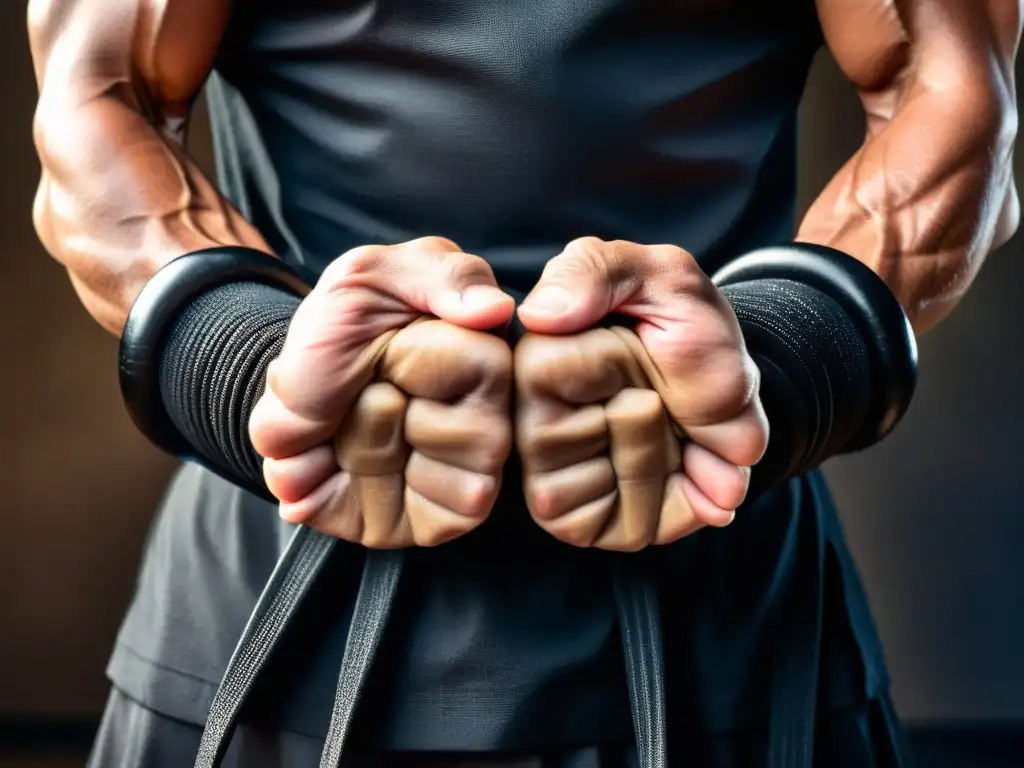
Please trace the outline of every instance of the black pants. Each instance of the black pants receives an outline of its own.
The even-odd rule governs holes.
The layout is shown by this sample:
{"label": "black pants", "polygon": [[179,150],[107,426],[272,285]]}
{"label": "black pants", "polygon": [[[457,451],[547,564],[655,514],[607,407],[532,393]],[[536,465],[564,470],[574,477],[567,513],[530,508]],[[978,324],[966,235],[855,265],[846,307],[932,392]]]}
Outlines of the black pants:
{"label": "black pants", "polygon": [[[199,745],[202,727],[159,715],[113,688],[87,768],[185,768],[192,765]],[[898,724],[888,695],[861,705],[820,714],[814,756],[814,768],[907,768]],[[342,764],[348,768],[579,768],[636,768],[637,762],[632,744],[589,747],[534,755],[499,755],[477,754],[453,755],[394,753],[371,755],[347,754]],[[751,730],[721,734],[673,732],[671,739],[675,755],[670,764],[675,768],[764,768],[766,761],[768,731]],[[224,768],[317,768],[322,744],[317,739],[286,732],[269,732],[243,725],[237,731],[224,762]]]}

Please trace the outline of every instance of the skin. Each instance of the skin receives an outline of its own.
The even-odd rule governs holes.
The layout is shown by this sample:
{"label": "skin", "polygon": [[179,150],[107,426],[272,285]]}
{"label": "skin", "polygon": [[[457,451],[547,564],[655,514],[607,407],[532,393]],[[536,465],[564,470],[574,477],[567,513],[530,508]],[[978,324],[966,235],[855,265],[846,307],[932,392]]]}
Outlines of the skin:
{"label": "skin", "polygon": [[[250,426],[255,447],[267,459],[265,474],[285,517],[373,547],[441,543],[481,523],[493,504],[512,429],[508,406],[513,361],[484,330],[507,323],[513,308],[482,261],[439,237],[396,246],[369,246],[339,257],[301,306]],[[749,467],[763,452],[768,433],[757,395],[757,377],[728,306],[686,252],[676,246],[611,242],[584,237],[553,260],[519,316],[530,333],[516,349],[516,436],[527,473],[526,494],[533,518],[554,536],[575,545],[627,550],[674,540],[705,525],[727,525],[745,493]],[[949,314],[973,281],[986,255],[1018,227],[1019,205],[1010,170],[1017,115],[1013,69],[1023,19],[1020,0],[817,0],[819,14],[831,52],[860,94],[867,116],[864,144],[823,191],[800,226],[798,239],[830,245],[858,257],[881,275],[902,303],[920,335]],[[135,295],[157,269],[183,253],[223,244],[270,250],[261,236],[216,190],[183,148],[191,105],[208,74],[230,11],[226,0],[30,0],[30,42],[40,94],[34,129],[43,171],[33,213],[40,240],[67,272],[86,309],[108,332],[119,334]],[[592,330],[598,318],[612,309],[638,318],[637,332]],[[439,426],[478,419],[502,439]],[[425,265],[418,283],[396,283],[396,265]],[[387,514],[365,515],[369,496],[388,498]],[[446,405],[458,419],[436,418]]]}

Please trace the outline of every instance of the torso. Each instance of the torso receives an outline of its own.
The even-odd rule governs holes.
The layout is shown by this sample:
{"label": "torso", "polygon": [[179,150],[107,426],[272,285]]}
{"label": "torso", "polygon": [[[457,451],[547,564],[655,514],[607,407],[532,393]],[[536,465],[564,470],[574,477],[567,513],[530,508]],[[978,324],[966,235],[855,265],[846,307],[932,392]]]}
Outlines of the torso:
{"label": "torso", "polygon": [[[264,0],[238,4],[209,91],[221,186],[279,254],[313,280],[328,262],[351,247],[439,234],[490,260],[502,284],[525,291],[566,241],[584,235],[682,245],[708,268],[744,251],[792,237],[795,193],[795,117],[806,74],[819,38],[811,0],[369,0]],[[495,749],[630,738],[631,730],[615,619],[602,555],[555,545],[528,523],[514,475],[485,529],[457,543],[415,555],[413,589],[404,595],[387,658],[393,663],[376,677],[374,694],[384,746],[405,749]],[[804,521],[818,531],[822,512],[794,486],[763,500],[736,529],[690,540],[659,554],[687,567],[714,567],[708,578],[729,588],[690,594],[668,589],[681,612],[667,623],[699,621],[685,651],[699,661],[710,653],[715,673],[698,670],[702,701],[735,725],[734,701],[757,680],[759,618],[771,613],[769,581],[796,565],[783,543]],[[263,707],[260,715],[316,731],[329,714],[350,591],[340,586],[317,604],[319,630],[287,677],[294,677],[287,707]],[[268,552],[282,541],[278,525],[235,498],[218,514],[205,491],[169,499],[201,517],[221,514],[231,521],[204,533],[215,551],[261,540]],[[218,578],[248,579],[245,594],[259,590],[263,566],[220,570]],[[164,538],[194,536],[198,526],[164,521]],[[145,629],[130,617],[121,642],[137,646]],[[724,644],[715,633],[738,632]],[[746,575],[717,573],[736,566]]]}
{"label": "torso", "polygon": [[475,0],[352,2],[333,0],[269,0],[238,4],[218,61],[222,98],[214,101],[223,182],[285,258],[304,263],[313,274],[346,249],[371,242],[395,242],[427,234],[442,235],[490,259],[505,284],[528,288],[543,265],[569,239],[584,234],[682,245],[702,259],[726,258],[751,247],[791,236],[795,190],[794,119],[810,60],[819,42],[811,0]]}

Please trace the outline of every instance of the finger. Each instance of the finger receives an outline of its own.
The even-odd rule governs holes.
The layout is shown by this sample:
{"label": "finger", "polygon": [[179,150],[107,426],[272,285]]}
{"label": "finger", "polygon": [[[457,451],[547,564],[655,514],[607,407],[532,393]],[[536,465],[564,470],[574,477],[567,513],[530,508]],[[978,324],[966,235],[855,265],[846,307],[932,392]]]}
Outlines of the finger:
{"label": "finger", "polygon": [[[350,475],[337,469],[312,491],[296,501],[282,502],[279,507],[279,514],[281,518],[290,523],[308,525],[312,525],[315,519],[326,510],[343,502],[350,489]],[[346,529],[349,535],[332,534],[353,542],[361,532],[361,521],[349,521],[359,523]]]}
{"label": "finger", "polygon": [[546,334],[577,333],[598,323],[602,318],[630,300],[642,288],[644,281],[651,276],[652,266],[647,247],[624,241],[606,242],[591,236],[570,242],[562,252],[548,262],[538,282],[519,307],[518,316],[528,331]]}
{"label": "finger", "polygon": [[648,387],[647,378],[632,349],[611,329],[598,328],[568,337],[527,334],[519,341],[514,352],[514,360],[517,388],[524,394],[544,394],[572,404],[595,403],[605,401],[627,386]]}
{"label": "finger", "polygon": [[[405,517],[404,503],[405,481],[402,473],[377,475],[352,475],[350,491],[343,509],[336,510],[338,514],[358,516],[362,521],[361,533],[356,543],[375,549],[386,549],[402,547],[410,544],[411,529]],[[329,527],[332,509],[317,517],[316,524]]]}
{"label": "finger", "polygon": [[408,487],[431,502],[453,512],[481,523],[485,520],[492,510],[500,489],[500,479],[498,475],[474,472],[445,464],[417,452],[412,452],[405,474],[405,482]]}
{"label": "finger", "polygon": [[444,321],[424,321],[404,329],[395,336],[381,362],[380,374],[413,396],[406,414],[405,441],[437,461],[479,472],[496,473],[505,465],[512,448],[512,429],[510,411],[512,380],[512,353],[505,342],[493,336],[460,328]]}
{"label": "finger", "polygon": [[282,459],[265,459],[263,463],[263,474],[268,490],[283,503],[297,502],[311,493],[339,470],[333,450],[328,445],[322,445],[298,455]]}
{"label": "finger", "polygon": [[618,480],[638,481],[656,478],[660,481],[679,466],[680,450],[661,400],[656,392],[649,389],[625,388],[607,402],[605,406],[605,414],[610,435],[610,456]]}
{"label": "finger", "polygon": [[411,396],[438,401],[451,401],[474,395],[479,402],[492,404],[494,409],[507,413],[512,384],[512,353],[505,341],[493,335],[466,329],[442,320],[425,320],[402,329],[391,339],[379,365],[380,377],[393,383]]}
{"label": "finger", "polygon": [[673,543],[706,527],[705,523],[696,515],[685,492],[685,474],[678,472],[667,477],[664,487],[663,503],[660,515],[658,528],[653,544],[658,545],[665,545]]}
{"label": "finger", "polygon": [[254,450],[261,456],[268,459],[282,459],[300,454],[322,443],[332,434],[334,426],[331,420],[312,419],[295,412],[287,407],[277,395],[268,387],[255,404],[249,418],[248,431]]}
{"label": "finger", "polygon": [[533,473],[545,473],[579,464],[605,454],[608,446],[607,424],[603,406],[599,404],[581,407],[577,409],[567,407],[562,403],[534,398],[529,402],[520,403],[517,410],[516,429],[516,441],[524,469]]}
{"label": "finger", "polygon": [[[342,347],[324,337],[307,334],[303,342],[296,342],[289,347],[288,339],[303,335],[292,326],[280,356],[268,365],[265,390],[250,416],[249,431],[255,449],[262,456],[275,459],[295,455],[330,440],[336,432],[355,398],[372,380],[377,361],[396,331],[388,331],[364,344],[348,337]],[[329,325],[328,320],[322,320],[322,326]]]}
{"label": "finger", "polygon": [[393,246],[366,246],[347,252],[329,265],[320,281],[331,289],[362,287],[394,297],[423,314],[430,314],[464,327],[485,330],[498,327],[510,321],[514,310],[514,300],[499,288],[489,264],[480,257],[465,253],[454,243],[444,238],[428,237]]}
{"label": "finger", "polygon": [[343,470],[363,476],[400,474],[404,471],[409,452],[404,436],[407,398],[398,388],[388,382],[374,382],[361,392],[334,439],[334,448],[337,464]]}
{"label": "finger", "polygon": [[317,517],[317,525],[332,526],[332,515],[358,516],[363,520],[358,543],[371,548],[388,548],[405,545],[399,538],[403,528],[404,476],[409,450],[404,439],[404,422],[407,399],[400,390],[387,382],[376,382],[366,387],[360,394],[334,439],[334,451],[337,465],[351,476],[349,491],[343,507],[326,511]]}
{"label": "finger", "polygon": [[408,546],[412,543],[412,534],[403,512],[404,481],[401,475],[354,477],[346,472],[337,471],[312,492],[296,502],[282,503],[278,512],[283,519],[292,523],[305,525],[328,535],[371,548],[392,548]]}
{"label": "finger", "polygon": [[687,476],[713,504],[722,509],[735,510],[741,505],[746,495],[750,478],[750,469],[746,467],[739,467],[723,459],[697,443],[688,442],[683,450],[683,468]]}
{"label": "finger", "polygon": [[588,503],[568,513],[549,520],[534,519],[542,529],[562,542],[579,547],[592,547],[603,532],[611,519],[618,501],[618,493],[614,491],[604,497]]}
{"label": "finger", "polygon": [[735,510],[722,509],[713,502],[686,476],[682,475],[679,481],[684,495],[694,516],[703,525],[714,527],[724,527],[730,524],[735,518]]}
{"label": "finger", "polygon": [[739,467],[752,467],[760,460],[766,451],[770,434],[768,421],[759,397],[755,397],[738,415],[721,423],[705,426],[687,426],[685,431],[690,440],[701,445],[725,461]]}
{"label": "finger", "polygon": [[669,460],[678,460],[679,448],[669,448],[678,442],[671,432],[660,398],[653,390],[626,388],[610,400],[605,407],[610,437],[610,456],[617,480],[619,498],[613,519],[594,546],[621,551],[638,551],[651,543],[657,531],[666,476],[670,473]]}
{"label": "finger", "polygon": [[505,465],[511,452],[512,442],[512,429],[508,412],[496,413],[494,408],[480,408],[475,404],[449,404],[415,397],[410,403],[406,413],[404,438],[407,444],[423,455],[443,464],[477,473],[498,474]]}
{"label": "finger", "polygon": [[405,508],[414,543],[419,546],[436,546],[452,540],[476,528],[481,523],[478,518],[462,515],[430,500],[415,490],[407,486],[405,492]]}
{"label": "finger", "polygon": [[524,479],[524,490],[528,508],[535,521],[549,521],[615,493],[616,489],[616,478],[610,459],[606,456],[599,456],[555,471],[527,474]]}
{"label": "finger", "polygon": [[690,439],[703,445],[724,459],[740,466],[751,466],[759,460],[767,446],[768,424],[758,396],[760,372],[746,351],[741,338],[733,338],[727,322],[719,317],[710,317],[701,322],[706,332],[702,335],[661,332],[648,326],[638,328],[638,333],[622,328],[607,329],[628,346],[654,388],[659,394],[671,418]]}

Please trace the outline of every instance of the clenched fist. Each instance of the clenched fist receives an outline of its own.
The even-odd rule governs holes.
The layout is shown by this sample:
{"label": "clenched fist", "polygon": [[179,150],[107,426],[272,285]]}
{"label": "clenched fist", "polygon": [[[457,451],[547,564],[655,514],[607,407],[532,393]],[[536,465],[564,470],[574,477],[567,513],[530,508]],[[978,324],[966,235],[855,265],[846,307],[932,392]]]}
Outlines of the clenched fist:
{"label": "clenched fist", "polygon": [[[625,551],[672,542],[702,527],[728,525],[746,494],[750,467],[760,459],[767,445],[768,427],[758,396],[759,371],[747,352],[732,308],[687,252],[668,244],[651,246],[586,238],[574,242],[548,264],[539,282],[518,310],[527,332],[515,349],[516,391],[516,439],[524,469],[525,493],[530,513],[538,524],[560,540],[579,546]],[[610,312],[634,317],[634,330],[622,327],[594,328]]]}
{"label": "clenched fist", "polygon": [[353,250],[329,265],[294,317],[279,357],[269,366],[266,389],[250,418],[250,434],[255,450],[264,458],[264,475],[268,488],[280,501],[281,517],[372,548],[437,545],[467,532],[486,520],[498,495],[502,469],[511,451],[510,400],[513,356],[505,341],[485,331],[509,323],[515,302],[498,288],[489,266],[481,258],[463,253],[454,243],[438,238],[426,238],[395,246],[371,246]]}

